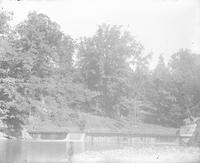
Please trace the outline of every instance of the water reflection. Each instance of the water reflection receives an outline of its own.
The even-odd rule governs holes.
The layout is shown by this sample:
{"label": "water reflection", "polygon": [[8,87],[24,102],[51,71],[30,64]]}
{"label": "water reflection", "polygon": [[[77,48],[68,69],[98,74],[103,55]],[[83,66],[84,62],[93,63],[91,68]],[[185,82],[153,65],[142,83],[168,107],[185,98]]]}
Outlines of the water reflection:
{"label": "water reflection", "polygon": [[[118,144],[114,141],[112,145],[106,142],[107,146],[101,142],[96,142],[91,143],[86,141],[86,152],[80,153],[85,150],[80,148],[80,143],[74,143],[75,151],[76,155],[74,157],[73,163],[92,163],[96,162],[101,163],[113,162],[114,163],[118,162],[125,163],[131,162],[144,163],[144,160],[148,161],[152,159],[154,163],[161,163],[161,161],[168,162],[176,162],[176,160],[190,162],[199,162],[200,158],[199,155],[200,149],[196,150],[197,149],[183,147],[179,146],[167,146],[169,147],[150,145],[152,146],[135,146],[123,148],[126,146],[123,144],[116,145]],[[0,163],[67,163],[67,151],[68,143],[64,140],[16,140],[0,139]],[[159,159],[157,158],[159,153]],[[101,144],[101,146],[98,145]]]}
{"label": "water reflection", "polygon": [[24,163],[22,162],[31,163],[50,163],[57,162],[55,163],[61,162],[65,162],[62,160],[66,160],[67,155],[66,154],[66,142],[64,141],[39,141],[29,140],[25,141],[17,140],[11,140],[1,139],[0,142],[0,163]]}

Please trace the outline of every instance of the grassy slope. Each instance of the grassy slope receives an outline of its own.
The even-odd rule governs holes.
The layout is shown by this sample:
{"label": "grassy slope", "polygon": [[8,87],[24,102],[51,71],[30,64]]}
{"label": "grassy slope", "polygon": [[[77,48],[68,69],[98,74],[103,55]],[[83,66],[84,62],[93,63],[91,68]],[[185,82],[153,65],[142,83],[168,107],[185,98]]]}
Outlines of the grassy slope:
{"label": "grassy slope", "polygon": [[65,131],[79,131],[79,126],[78,128],[77,121],[80,120],[84,120],[86,121],[86,125],[85,129],[86,131],[97,132],[121,132],[126,133],[124,132],[139,133],[154,133],[166,135],[171,134],[175,134],[177,130],[178,129],[171,128],[167,128],[157,125],[146,124],[141,122],[136,125],[125,119],[116,120],[111,118],[94,115],[87,113],[81,113],[83,112],[79,113],[77,117],[72,118],[68,115],[64,116],[65,118],[61,117],[52,120],[49,118],[44,119],[42,122],[40,118],[33,118],[30,121],[29,125],[25,126],[30,130],[41,131],[58,131],[56,132]]}

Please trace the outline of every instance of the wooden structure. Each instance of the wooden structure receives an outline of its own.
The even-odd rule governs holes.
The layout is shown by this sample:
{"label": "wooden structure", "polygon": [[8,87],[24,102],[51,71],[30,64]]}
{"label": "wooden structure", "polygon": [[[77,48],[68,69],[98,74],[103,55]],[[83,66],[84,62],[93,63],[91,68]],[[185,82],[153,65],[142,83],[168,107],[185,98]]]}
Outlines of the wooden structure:
{"label": "wooden structure", "polygon": [[188,119],[186,119],[187,124],[186,122],[185,124],[186,124],[185,126],[181,126],[179,131],[179,135],[181,139],[180,140],[180,144],[185,144],[191,146],[200,146],[200,118],[198,117],[194,118],[196,117],[192,117]]}
{"label": "wooden structure", "polygon": [[142,133],[136,132],[104,132],[106,131],[90,132],[86,133],[86,149],[89,150],[96,150],[111,149],[115,149],[122,148],[128,146],[133,147],[140,146],[159,145],[164,145],[168,146],[175,145],[179,145],[179,136],[178,136],[174,133],[167,133],[169,134],[163,133],[165,134],[160,133],[160,134],[155,132],[154,134],[150,129],[148,133],[143,131]]}
{"label": "wooden structure", "polygon": [[[141,126],[137,125],[139,126],[135,126],[130,130],[126,129],[116,130],[112,130],[107,128],[101,129],[92,129],[85,131],[84,142],[84,148],[87,150],[97,150],[112,149],[121,148],[126,146],[157,145],[179,145],[179,140],[180,136],[178,135],[177,134],[178,129],[161,127],[160,126],[156,126],[150,127],[149,125],[143,126],[145,125]],[[32,131],[28,132],[32,135],[32,137],[43,139],[47,139],[51,138],[58,139],[63,139],[67,136],[68,138],[70,134],[74,133],[79,134],[83,134],[79,131],[75,131],[71,132],[69,131],[63,132],[65,131],[55,132],[37,132]]]}
{"label": "wooden structure", "polygon": [[41,139],[56,140],[60,140],[65,139],[67,135],[69,132],[70,131],[28,131],[30,135],[31,135],[33,139]]}

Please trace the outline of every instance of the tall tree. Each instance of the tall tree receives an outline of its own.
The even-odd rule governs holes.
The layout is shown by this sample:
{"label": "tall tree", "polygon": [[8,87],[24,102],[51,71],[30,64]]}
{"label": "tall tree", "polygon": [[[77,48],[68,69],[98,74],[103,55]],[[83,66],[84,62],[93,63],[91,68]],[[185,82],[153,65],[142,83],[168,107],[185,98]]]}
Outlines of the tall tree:
{"label": "tall tree", "polygon": [[74,73],[76,70],[73,66],[73,58],[75,46],[75,43],[71,37],[61,32],[58,24],[54,22],[47,16],[43,14],[39,14],[35,12],[31,12],[28,16],[26,20],[17,25],[16,30],[17,34],[13,43],[15,47],[21,55],[17,57],[21,58],[22,63],[27,70],[28,74],[26,80],[26,87],[29,91],[29,98],[33,109],[44,114],[53,114],[63,109],[81,108],[80,104],[81,105],[86,101],[93,97],[93,93],[90,93],[79,81],[74,78]]}
{"label": "tall tree", "polygon": [[181,100],[180,98],[179,102],[182,108],[184,108],[185,112],[191,116],[200,116],[200,109],[199,111],[200,103],[200,90],[199,86],[200,80],[200,73],[199,75],[200,67],[200,59],[199,55],[195,54],[188,50],[183,50],[183,49],[178,52],[172,56],[172,59],[170,63],[170,67],[174,82],[175,81],[179,84],[180,90]]}
{"label": "tall tree", "polygon": [[141,58],[142,47],[134,38],[128,31],[122,31],[121,26],[111,26],[103,24],[98,29],[95,35],[89,38],[85,38],[80,41],[78,53],[78,65],[80,69],[85,82],[87,86],[90,90],[94,90],[99,92],[99,96],[96,100],[96,104],[104,114],[111,116],[115,116],[123,110],[127,111],[131,106],[128,99],[130,98],[131,90],[130,75],[131,77],[132,70],[129,63],[136,65]]}
{"label": "tall tree", "polygon": [[6,35],[10,32],[10,28],[9,21],[12,20],[12,13],[4,11],[0,11],[0,33],[1,37],[4,36],[8,36]]}
{"label": "tall tree", "polygon": [[20,131],[24,122],[28,109],[28,104],[25,97],[21,94],[20,89],[23,88],[23,82],[24,84],[23,77],[24,73],[20,62],[15,56],[18,54],[12,46],[11,42],[9,40],[10,36],[12,33],[11,29],[9,27],[9,20],[11,20],[11,16],[10,14],[5,12],[1,12],[0,14],[1,22],[0,27],[1,31],[0,46],[1,47],[0,54],[0,120],[4,123],[8,133],[9,134],[17,136],[20,136]]}
{"label": "tall tree", "polygon": [[151,105],[147,108],[150,113],[146,119],[149,122],[158,123],[167,126],[173,126],[177,121],[171,116],[177,115],[173,111],[174,107],[176,107],[176,98],[173,93],[172,90],[174,87],[172,84],[171,80],[171,76],[169,70],[166,66],[164,62],[164,58],[160,55],[158,63],[152,74],[151,80],[148,84],[147,95],[147,97]]}
{"label": "tall tree", "polygon": [[161,58],[152,76],[151,84],[149,84],[148,95],[149,100],[152,105],[152,108],[148,110],[152,113],[153,117],[150,116],[147,118],[152,120],[156,123],[160,123],[167,126],[180,127],[178,126],[183,125],[183,120],[188,117],[193,116],[199,116],[199,104],[200,98],[199,100],[200,95],[199,86],[200,78],[199,74],[200,64],[200,59],[198,55],[192,53],[188,50],[181,50],[173,55],[169,63],[168,67],[164,65],[163,59]]}
{"label": "tall tree", "polygon": [[73,41],[71,37],[65,35],[61,32],[58,24],[52,21],[51,21],[49,17],[43,14],[38,14],[35,12],[31,12],[28,16],[26,20],[17,25],[16,30],[17,34],[18,34],[16,46],[21,53],[22,53],[24,58],[23,61],[28,63],[31,68],[32,73],[39,77],[44,77],[50,75],[54,69],[59,66],[59,62],[65,62],[71,64],[72,58],[72,53],[74,49],[73,46]]}

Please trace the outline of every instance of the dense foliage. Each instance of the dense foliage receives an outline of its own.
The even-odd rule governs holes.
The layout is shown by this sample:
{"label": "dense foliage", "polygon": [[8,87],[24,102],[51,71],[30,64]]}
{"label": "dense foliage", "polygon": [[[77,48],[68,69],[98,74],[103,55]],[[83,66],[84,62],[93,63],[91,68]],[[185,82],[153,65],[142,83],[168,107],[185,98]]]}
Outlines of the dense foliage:
{"label": "dense foliage", "polygon": [[[200,81],[200,56],[192,53],[188,50],[181,50],[172,55],[168,65],[166,65],[162,56],[159,58],[159,62],[157,66],[153,71],[149,69],[150,56],[144,53],[144,48],[130,33],[119,26],[112,26],[104,24],[99,26],[95,34],[90,37],[86,37],[75,40],[61,31],[59,25],[51,20],[48,16],[34,12],[30,13],[26,19],[13,28],[10,27],[9,22],[12,18],[12,13],[0,12],[0,19],[0,119],[10,131],[16,130],[20,131],[24,123],[28,123],[30,116],[38,117],[42,120],[49,119],[55,121],[66,119],[75,113],[82,112],[107,116],[118,119],[125,118],[133,120],[133,113],[136,109],[139,114],[143,121],[175,127],[182,125],[184,119],[190,116],[200,116],[200,89],[199,85]],[[84,120],[81,119],[76,123],[81,124]]]}

